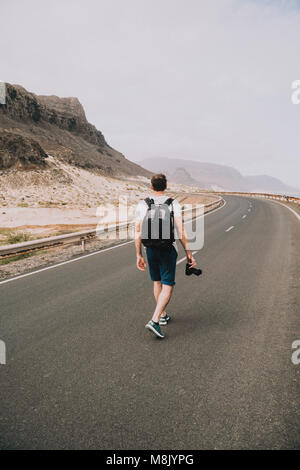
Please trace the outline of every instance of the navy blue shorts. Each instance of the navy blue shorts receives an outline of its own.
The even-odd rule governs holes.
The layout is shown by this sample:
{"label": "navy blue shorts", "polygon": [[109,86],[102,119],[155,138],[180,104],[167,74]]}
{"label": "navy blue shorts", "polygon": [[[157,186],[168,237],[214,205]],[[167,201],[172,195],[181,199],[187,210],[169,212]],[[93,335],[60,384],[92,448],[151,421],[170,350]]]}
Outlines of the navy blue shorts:
{"label": "navy blue shorts", "polygon": [[150,275],[152,281],[161,281],[162,284],[170,285],[171,286],[175,285],[175,276],[176,270],[177,252],[173,245],[172,247],[166,249],[152,248],[146,248],[146,251],[149,269]]}

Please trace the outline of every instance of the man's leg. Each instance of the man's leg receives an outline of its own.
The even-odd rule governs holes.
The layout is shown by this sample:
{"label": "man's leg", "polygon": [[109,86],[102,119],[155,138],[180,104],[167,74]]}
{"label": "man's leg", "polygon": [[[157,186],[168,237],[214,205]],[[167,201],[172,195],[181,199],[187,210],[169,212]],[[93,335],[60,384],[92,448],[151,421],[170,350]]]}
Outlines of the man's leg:
{"label": "man's leg", "polygon": [[166,307],[170,300],[172,294],[173,286],[168,285],[164,283],[161,287],[161,291],[158,296],[156,308],[153,315],[152,320],[157,323],[159,322],[160,317],[164,312]]}
{"label": "man's leg", "polygon": [[[153,286],[153,291],[156,302],[156,303],[158,302],[158,298],[161,292],[162,288],[162,286],[161,281],[154,281]],[[166,314],[166,312],[164,310],[161,315],[161,316],[165,316]]]}
{"label": "man's leg", "polygon": [[[161,252],[155,252],[155,264],[151,265],[149,261],[149,267],[151,278],[154,282],[154,293],[157,303],[153,316],[151,321],[146,324],[146,328],[160,338],[164,338],[166,336],[161,332],[159,324],[161,315],[165,315],[165,309],[170,299],[175,281],[176,262],[177,254],[176,250],[172,247],[173,249],[169,251],[160,253]],[[156,272],[151,274],[152,268],[155,268]],[[161,324],[167,324],[167,320]]]}
{"label": "man's leg", "polygon": [[153,291],[156,302],[156,303],[158,302],[158,298],[161,292],[162,288],[161,281],[154,281],[153,284]]}

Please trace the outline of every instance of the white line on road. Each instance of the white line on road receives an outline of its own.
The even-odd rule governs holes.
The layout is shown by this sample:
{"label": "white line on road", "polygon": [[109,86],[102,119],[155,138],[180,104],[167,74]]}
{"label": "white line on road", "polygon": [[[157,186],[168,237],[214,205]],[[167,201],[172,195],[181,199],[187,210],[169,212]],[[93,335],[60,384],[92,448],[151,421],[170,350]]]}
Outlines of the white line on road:
{"label": "white line on road", "polygon": [[232,226],[228,228],[225,232],[227,232],[231,231],[234,227],[235,226]]}
{"label": "white line on road", "polygon": [[247,217],[247,215],[243,215],[242,217],[243,219]]}
{"label": "white line on road", "polygon": [[[204,216],[209,215],[210,214],[216,212],[222,208],[226,206],[225,205],[228,203],[225,201],[224,200],[224,204],[220,207],[206,214],[204,214]],[[184,256],[184,257],[177,261],[176,265],[180,264],[181,263],[186,260],[186,256]],[[192,252],[193,255],[197,253],[200,250]],[[203,215],[200,216],[195,219],[192,220],[194,220],[199,219],[197,218],[203,217]],[[193,221],[191,220],[192,221],[187,221],[186,223]]]}
{"label": "white line on road", "polygon": [[299,213],[298,213],[293,209],[285,204],[282,203],[278,201],[273,201],[271,202],[275,202],[285,207],[291,211],[298,219],[299,220],[300,220],[300,216]]}
{"label": "white line on road", "polygon": [[[124,243],[119,244],[114,246],[99,250],[79,257],[56,264],[43,268],[39,269],[35,271],[20,275],[6,280],[0,281],[0,285],[2,285],[12,281],[30,276],[41,272],[56,268],[57,267],[74,262],[108,251],[134,242],[134,240],[131,240]],[[225,200],[223,205],[211,211],[204,215],[205,216],[212,214],[225,207],[227,202]],[[185,223],[191,222],[203,216],[201,215],[194,219],[190,220]],[[177,264],[187,258],[185,257],[181,260],[177,261]]]}
{"label": "white line on road", "polygon": [[43,268],[37,270],[32,272],[20,275],[10,279],[5,280],[0,282],[0,285],[3,284],[7,283],[11,281],[29,276],[38,273],[58,267],[67,264],[77,261],[81,259],[89,257],[97,254],[101,251],[101,252],[105,252],[121,246],[123,246],[133,242],[135,240],[132,240],[127,242],[103,249],[102,250],[91,253],[84,255],[80,257],[69,260],[53,265]]}
{"label": "white line on road", "polygon": [[[184,257],[177,261],[176,265],[177,263],[177,265],[181,263],[186,260],[186,256],[184,256]],[[193,250],[192,255],[196,254],[199,250],[198,251],[194,251]]]}

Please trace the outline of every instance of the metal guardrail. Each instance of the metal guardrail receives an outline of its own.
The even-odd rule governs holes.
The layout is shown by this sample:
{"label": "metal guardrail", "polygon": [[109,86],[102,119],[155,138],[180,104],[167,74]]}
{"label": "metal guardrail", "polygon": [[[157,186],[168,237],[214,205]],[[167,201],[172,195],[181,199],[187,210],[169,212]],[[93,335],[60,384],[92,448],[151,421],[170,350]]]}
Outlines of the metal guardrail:
{"label": "metal guardrail", "polygon": [[[77,242],[81,242],[83,251],[85,247],[85,242],[91,240],[95,239],[97,235],[109,233],[116,231],[117,232],[124,230],[134,226],[134,220],[118,224],[109,225],[104,229],[98,229],[82,231],[68,234],[55,236],[15,244],[0,246],[0,258],[11,255],[22,254],[30,251],[48,247],[53,247]],[[221,204],[224,198],[220,197],[218,199],[210,203],[202,205],[204,209],[208,209],[206,213],[213,209],[212,206]],[[196,209],[183,210],[183,214]]]}
{"label": "metal guardrail", "polygon": [[218,194],[222,194],[227,195],[225,194],[231,195],[235,195],[255,197],[265,197],[263,198],[278,200],[286,202],[292,202],[296,204],[300,204],[300,198],[292,196],[274,194],[266,193],[252,193],[236,192],[220,191],[214,193]]}

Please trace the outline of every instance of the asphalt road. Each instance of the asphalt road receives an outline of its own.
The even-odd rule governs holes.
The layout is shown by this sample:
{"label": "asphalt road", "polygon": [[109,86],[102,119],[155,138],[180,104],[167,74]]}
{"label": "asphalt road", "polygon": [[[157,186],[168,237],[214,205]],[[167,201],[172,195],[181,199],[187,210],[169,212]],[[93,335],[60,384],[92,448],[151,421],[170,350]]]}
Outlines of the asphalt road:
{"label": "asphalt road", "polygon": [[153,312],[152,286],[147,274],[136,270],[133,244],[128,244],[49,270],[0,285],[0,338],[6,342],[8,364],[0,366],[0,449],[260,449],[299,448],[299,367],[291,363],[291,343],[299,338],[300,223],[289,210],[273,202],[240,197],[226,196],[227,203],[225,207],[205,217],[205,245],[195,256],[204,273],[200,278],[184,276],[184,262],[178,265],[175,293],[168,310],[173,320],[164,330],[167,334],[166,340],[158,340],[143,327]]}

